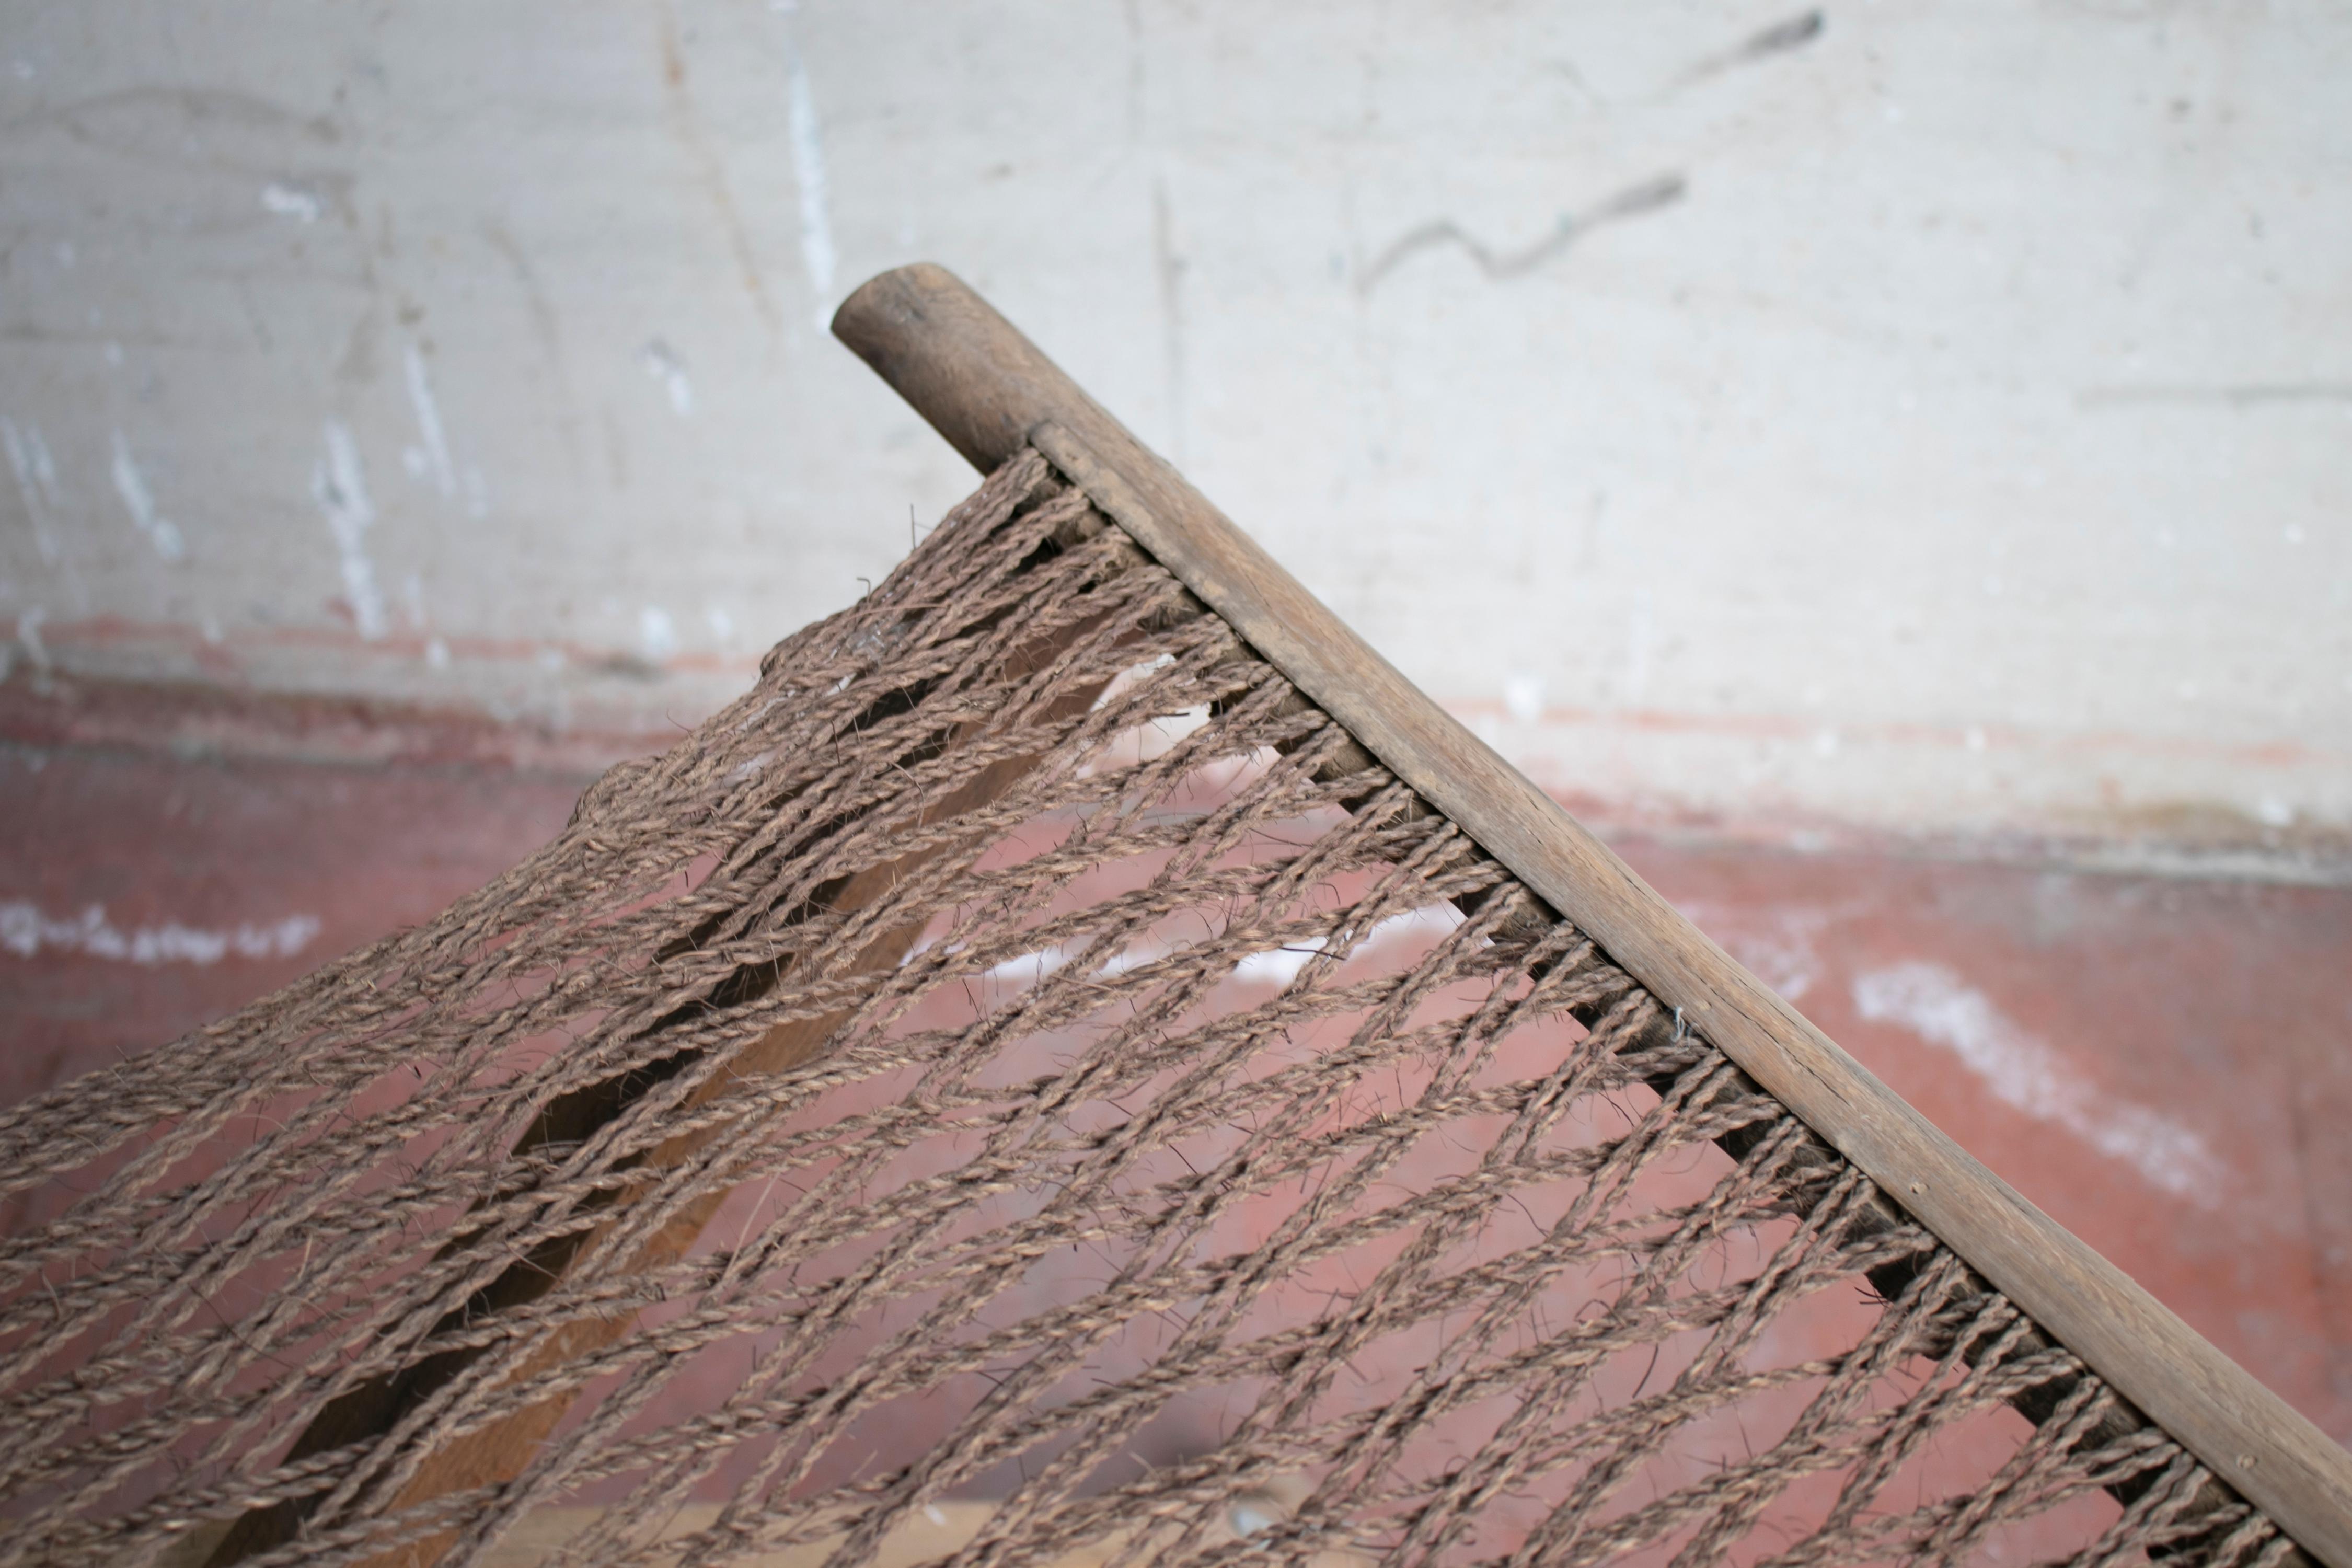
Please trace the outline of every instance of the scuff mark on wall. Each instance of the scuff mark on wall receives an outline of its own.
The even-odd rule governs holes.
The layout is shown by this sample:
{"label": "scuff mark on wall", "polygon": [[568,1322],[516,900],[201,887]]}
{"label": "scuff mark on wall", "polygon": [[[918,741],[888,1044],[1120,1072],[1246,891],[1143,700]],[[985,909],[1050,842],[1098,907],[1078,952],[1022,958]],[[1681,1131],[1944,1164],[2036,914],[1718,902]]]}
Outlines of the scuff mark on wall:
{"label": "scuff mark on wall", "polygon": [[817,299],[816,324],[821,331],[829,324],[837,268],[837,255],[829,216],[828,175],[823,152],[821,126],[808,74],[799,49],[787,31],[785,41],[789,89],[788,131],[798,197],[801,248],[811,288]]}
{"label": "scuff mark on wall", "polygon": [[420,436],[422,468],[445,500],[455,500],[457,489],[457,477],[440,410],[432,386],[427,365],[419,346],[412,342],[404,347],[404,379]]}
{"label": "scuff mark on wall", "polygon": [[130,158],[183,166],[255,168],[255,157],[289,139],[332,145],[341,132],[330,115],[309,115],[258,95],[232,89],[153,85],[102,91],[50,104],[13,119],[8,129],[19,133],[54,126],[73,141]]}
{"label": "scuff mark on wall", "polygon": [[326,521],[337,548],[340,571],[356,626],[362,639],[376,640],[384,636],[386,622],[384,600],[364,545],[364,536],[376,521],[356,442],[351,430],[341,420],[330,418],[323,427],[325,456],[313,467],[312,495]]}
{"label": "scuff mark on wall", "polygon": [[2002,1101],[2033,1118],[2063,1127],[2103,1154],[2132,1165],[2148,1184],[2210,1208],[2218,1205],[2231,1173],[2195,1131],[2158,1111],[2119,1098],[2076,1075],[2056,1051],[2000,1012],[1991,1000],[1942,964],[1909,962],[1863,973],[1853,983],[1853,1002],[1864,1019],[1896,1024],[1927,1041],[1949,1050]]}
{"label": "scuff mark on wall", "polygon": [[230,956],[250,959],[282,958],[299,955],[319,933],[321,923],[316,916],[300,912],[264,925],[243,923],[232,928],[208,929],[185,926],[174,921],[124,931],[110,924],[101,905],[88,906],[78,918],[53,921],[28,900],[0,902],[0,948],[26,959],[45,950],[150,966],[174,962],[207,966]]}
{"label": "scuff mark on wall", "polygon": [[721,161],[703,126],[689,87],[687,65],[674,7],[665,0],[659,8],[658,38],[664,79],[675,134],[696,165],[715,205],[746,291],[761,319],[773,335],[780,328],[780,319],[769,293]]}
{"label": "scuff mark on wall", "polygon": [[1412,229],[1391,244],[1363,273],[1358,284],[1359,293],[1368,295],[1381,281],[1415,254],[1448,244],[1459,246],[1489,281],[1506,281],[1529,274],[1592,230],[1616,221],[1653,213],[1679,202],[1687,195],[1687,183],[1680,173],[1669,173],[1625,188],[1582,212],[1561,215],[1548,236],[1519,250],[1499,254],[1449,218],[1433,220]]}
{"label": "scuff mark on wall", "polygon": [[1731,48],[1702,59],[1685,71],[1674,87],[1685,87],[1732,69],[1806,47],[1821,37],[1826,27],[1825,15],[1818,9],[1794,16],[1761,29]]}
{"label": "scuff mark on wall", "polygon": [[149,487],[135,462],[124,434],[118,428],[111,432],[110,476],[134,525],[164,562],[177,563],[185,558],[184,540],[176,525],[160,514]]}
{"label": "scuff mark on wall", "polygon": [[582,466],[581,416],[560,319],[536,267],[517,238],[503,224],[492,219],[482,226],[483,237],[508,264],[522,290],[534,331],[556,379],[562,401],[558,422],[559,435],[576,472]]}

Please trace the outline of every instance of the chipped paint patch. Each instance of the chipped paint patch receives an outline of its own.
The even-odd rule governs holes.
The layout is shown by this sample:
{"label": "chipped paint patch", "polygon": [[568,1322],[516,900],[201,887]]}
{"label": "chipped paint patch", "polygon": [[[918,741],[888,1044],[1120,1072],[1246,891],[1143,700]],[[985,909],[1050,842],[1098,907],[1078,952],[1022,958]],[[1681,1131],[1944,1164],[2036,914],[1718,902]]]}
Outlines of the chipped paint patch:
{"label": "chipped paint patch", "polygon": [[205,967],[227,958],[259,959],[293,957],[305,950],[320,931],[320,920],[308,913],[291,915],[268,924],[212,929],[185,926],[174,921],[125,931],[111,924],[100,905],[88,906],[76,919],[50,919],[28,900],[0,902],[0,948],[27,959],[45,950],[148,966],[179,962]]}
{"label": "chipped paint patch", "polygon": [[311,485],[313,498],[326,521],[337,548],[341,578],[358,631],[367,640],[380,639],[387,629],[384,599],[364,546],[364,536],[376,521],[356,442],[351,430],[341,420],[329,419],[323,427],[325,456],[314,466]]}
{"label": "chipped paint patch", "polygon": [[2158,1111],[2119,1099],[2075,1074],[2059,1053],[2003,1014],[1989,998],[1940,963],[1907,962],[1862,974],[1853,984],[1854,1004],[1864,1019],[1897,1024],[1927,1042],[1948,1049],[2001,1100],[2032,1118],[2063,1127],[2105,1155],[2132,1165],[2150,1184],[2210,1207],[2217,1206],[2231,1174],[2196,1131]]}
{"label": "chipped paint patch", "polygon": [[159,512],[151,489],[135,462],[124,434],[119,428],[111,432],[110,477],[134,525],[163,561],[176,563],[185,558],[184,540],[176,525]]}

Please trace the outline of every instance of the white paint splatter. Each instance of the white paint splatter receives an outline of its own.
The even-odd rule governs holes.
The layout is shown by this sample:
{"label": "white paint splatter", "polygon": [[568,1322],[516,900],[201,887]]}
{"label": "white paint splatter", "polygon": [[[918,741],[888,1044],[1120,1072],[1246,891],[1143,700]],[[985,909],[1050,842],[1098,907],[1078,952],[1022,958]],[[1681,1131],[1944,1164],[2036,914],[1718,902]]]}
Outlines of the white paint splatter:
{"label": "white paint splatter", "polygon": [[0,417],[0,446],[4,447],[34,531],[37,548],[44,563],[55,565],[60,558],[59,547],[52,524],[52,517],[63,501],[54,462],[39,429],[28,422],[20,427],[14,419]]}
{"label": "white paint splatter", "polygon": [[341,420],[330,418],[324,425],[325,455],[313,468],[311,492],[326,521],[337,548],[341,578],[360,635],[368,641],[383,637],[386,626],[385,604],[372,563],[364,549],[364,535],[376,521],[356,442],[351,429]]}
{"label": "white paint splatter", "polygon": [[260,193],[260,207],[274,216],[289,217],[305,224],[316,223],[323,214],[324,205],[316,194],[282,182],[270,182]]}
{"label": "white paint splatter", "polygon": [[1853,982],[1853,1000],[1863,1018],[1898,1024],[1928,1042],[1949,1049],[2002,1100],[2032,1117],[2063,1127],[2102,1153],[2130,1164],[2151,1184],[2212,1208],[2231,1174],[2197,1132],[2158,1111],[2116,1098],[2074,1073],[2057,1052],[2002,1014],[1987,996],[1939,964],[1912,961],[1864,973]]}
{"label": "white paint splatter", "polygon": [[1644,696],[1650,673],[1654,637],[1652,597],[1647,587],[1634,591],[1628,614],[1626,667],[1622,701],[1624,707],[1639,707]]}
{"label": "white paint splatter", "polygon": [[677,638],[673,621],[667,610],[658,605],[647,605],[640,609],[638,618],[639,639],[642,650],[648,659],[659,661],[677,650]]}
{"label": "white paint splatter", "polygon": [[1003,961],[983,972],[982,978],[1001,983],[1023,985],[1035,984],[1067,963],[1070,954],[1063,946],[1055,944]]}
{"label": "white paint splatter", "polygon": [[1268,951],[1249,954],[1236,963],[1232,978],[1244,984],[1265,983],[1282,989],[1295,981],[1311,961],[1324,950],[1328,941],[1319,938],[1307,940]]}
{"label": "white paint splatter", "polygon": [[455,499],[457,492],[457,477],[443,419],[433,390],[427,366],[420,349],[412,342],[404,350],[405,381],[422,444],[423,467],[445,501]]}
{"label": "white paint splatter", "polygon": [[185,557],[184,541],[177,526],[159,513],[152,493],[134,460],[125,437],[119,428],[111,432],[110,474],[118,492],[136,528],[147,538],[160,557],[167,563],[178,563]]}
{"label": "white paint splatter", "polygon": [[242,923],[233,928],[210,929],[188,927],[175,921],[123,931],[108,921],[102,906],[89,905],[77,919],[51,920],[28,901],[0,902],[0,948],[30,959],[44,949],[150,966],[179,961],[205,967],[231,955],[250,959],[294,956],[303,951],[320,931],[320,921],[310,914],[296,914],[266,925]]}
{"label": "white paint splatter", "polygon": [[1520,672],[1507,676],[1503,684],[1504,705],[1514,720],[1524,724],[1531,724],[1542,719],[1545,704],[1545,684],[1539,676]]}
{"label": "white paint splatter", "polygon": [[815,322],[822,331],[829,320],[837,266],[837,255],[829,218],[828,178],[823,153],[821,126],[807,72],[796,45],[788,35],[785,41],[789,87],[788,131],[799,201],[801,249],[811,287],[818,300]]}
{"label": "white paint splatter", "polygon": [[1288,986],[1321,952],[1335,942],[1346,950],[1348,958],[1366,957],[1392,942],[1420,931],[1440,936],[1461,924],[1464,917],[1453,904],[1440,904],[1410,910],[1381,921],[1364,933],[1361,942],[1349,948],[1345,931],[1331,939],[1311,939],[1246,956],[1237,963],[1232,975],[1235,981],[1269,983],[1280,988]]}
{"label": "white paint splatter", "polygon": [[[1231,978],[1244,983],[1270,984],[1278,988],[1291,984],[1315,957],[1336,941],[1352,960],[1369,955],[1417,932],[1442,935],[1461,924],[1464,917],[1451,903],[1408,910],[1379,921],[1352,947],[1345,931],[1334,938],[1314,938],[1244,956],[1235,963]],[[1037,984],[1069,963],[1076,954],[1066,945],[1053,944],[1002,961],[982,973],[982,979],[1024,987]],[[1182,950],[1146,939],[1108,956],[1089,972],[1096,976],[1115,976],[1145,966]],[[930,949],[929,940],[919,943],[901,963]]]}
{"label": "white paint splatter", "polygon": [[656,338],[647,342],[639,353],[640,363],[649,374],[665,385],[674,412],[680,417],[691,416],[694,409],[693,388],[683,361],[665,341]]}

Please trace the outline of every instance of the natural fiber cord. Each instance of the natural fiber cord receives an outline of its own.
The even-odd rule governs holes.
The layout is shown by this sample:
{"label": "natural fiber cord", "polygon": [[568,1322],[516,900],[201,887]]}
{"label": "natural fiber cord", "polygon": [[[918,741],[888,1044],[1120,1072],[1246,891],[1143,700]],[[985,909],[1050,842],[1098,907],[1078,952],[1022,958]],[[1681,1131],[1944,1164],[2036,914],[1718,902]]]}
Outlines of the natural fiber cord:
{"label": "natural fiber cord", "polygon": [[773,649],[753,690],[664,755],[608,773],[556,843],[428,925],[385,940],[193,1037],[0,1115],[0,1167],[17,1217],[0,1252],[0,1563],[1484,1563],[1824,1565],[1869,1562],[2279,1564],[2294,1549],[1354,742],[1027,451],[999,470],[866,599]]}

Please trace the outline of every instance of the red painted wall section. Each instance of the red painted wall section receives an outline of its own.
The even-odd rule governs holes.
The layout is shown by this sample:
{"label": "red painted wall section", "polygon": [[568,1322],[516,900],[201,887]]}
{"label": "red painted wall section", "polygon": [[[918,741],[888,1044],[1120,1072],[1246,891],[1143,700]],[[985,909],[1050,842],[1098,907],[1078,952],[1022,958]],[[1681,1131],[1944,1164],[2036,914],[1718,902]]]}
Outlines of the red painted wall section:
{"label": "red painted wall section", "polygon": [[[1620,847],[1657,887],[1940,1125],[2340,1440],[2352,1436],[2352,889],[2129,878],[1864,854],[1810,856],[1633,839]],[[137,742],[157,727],[106,722],[103,704],[68,721],[18,692],[0,709],[0,1100],[9,1101],[175,1038],[375,936],[428,916],[553,836],[585,781],[587,747],[447,731],[434,722],[216,714],[174,745]]]}

